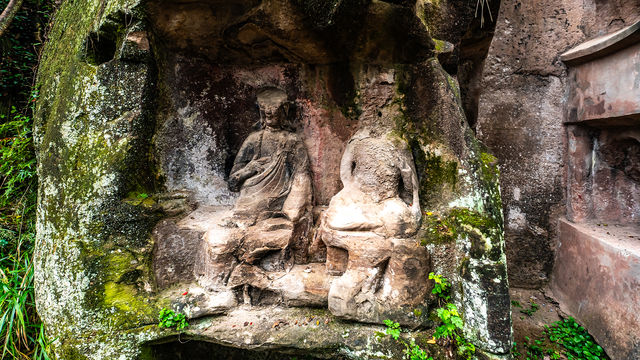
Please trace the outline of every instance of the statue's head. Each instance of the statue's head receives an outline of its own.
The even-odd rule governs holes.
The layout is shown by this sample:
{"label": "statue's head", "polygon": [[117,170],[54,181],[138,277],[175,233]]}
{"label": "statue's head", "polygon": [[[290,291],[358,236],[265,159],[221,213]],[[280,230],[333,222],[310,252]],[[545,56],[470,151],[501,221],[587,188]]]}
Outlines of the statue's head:
{"label": "statue's head", "polygon": [[260,111],[261,120],[263,127],[282,128],[287,118],[291,104],[288,100],[288,96],[283,90],[276,88],[267,88],[260,91],[257,95],[257,101]]}

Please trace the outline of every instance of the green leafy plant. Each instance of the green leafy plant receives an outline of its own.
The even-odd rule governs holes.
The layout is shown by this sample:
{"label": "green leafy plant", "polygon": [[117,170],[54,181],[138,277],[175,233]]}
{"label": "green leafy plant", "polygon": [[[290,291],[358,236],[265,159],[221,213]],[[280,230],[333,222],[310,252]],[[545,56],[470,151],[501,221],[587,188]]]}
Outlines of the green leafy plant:
{"label": "green leafy plant", "polygon": [[[0,205],[8,206],[10,202],[26,192],[33,184],[31,180],[35,178],[36,166],[31,131],[32,123],[31,118],[19,112],[13,107],[10,113],[10,118],[7,120],[5,115],[0,115],[0,156],[0,176],[2,180],[2,187],[0,190]],[[19,198],[16,200],[25,200]]]}
{"label": "green leafy plant", "polygon": [[391,336],[394,340],[398,340],[401,331],[399,323],[387,319],[383,321],[385,322],[384,323],[387,327],[385,330],[385,334]]}
{"label": "green leafy plant", "polygon": [[377,333],[376,335],[380,337],[385,336],[389,336],[398,342],[400,342],[405,348],[404,350],[405,358],[412,360],[433,360],[432,357],[428,356],[426,352],[412,339],[408,342],[400,337],[402,330],[399,323],[387,319],[383,321],[386,326],[384,333]]}
{"label": "green leafy plant", "polygon": [[[0,337],[2,341],[2,358],[25,359],[48,359],[47,350],[50,342],[45,336],[44,330],[35,310],[33,282],[34,271],[32,260],[33,247],[35,243],[35,180],[32,175],[24,176],[25,169],[19,170],[21,165],[31,163],[33,154],[27,150],[19,151],[6,142],[0,142],[0,158],[7,160],[0,167],[0,174],[3,184],[0,188],[0,299]],[[19,156],[24,156],[25,161],[20,162]],[[12,162],[15,166],[6,166]]]}
{"label": "green leafy plant", "polygon": [[[436,329],[434,335],[434,339],[444,339],[445,343],[455,347],[457,354],[466,359],[472,359],[475,353],[475,346],[471,343],[462,335],[463,331],[464,322],[455,304],[447,303],[442,307],[437,309],[436,313],[441,323]],[[436,275],[433,272],[429,274],[429,279],[434,280],[434,288],[432,291],[433,294],[437,295],[438,299],[448,301],[450,297],[451,284],[446,278],[441,275]]]}
{"label": "green leafy plant", "polygon": [[583,327],[578,324],[573,317],[556,322],[550,327],[545,327],[545,333],[550,341],[560,345],[564,349],[564,353],[568,360],[595,360],[606,359],[606,356],[602,348],[594,340]]}
{"label": "green leafy plant", "polygon": [[437,327],[433,338],[447,340],[447,343],[454,345],[458,354],[466,359],[471,359],[475,353],[475,346],[464,338],[462,334],[464,322],[455,305],[448,302],[445,306],[436,310],[437,315],[441,322],[441,325]]}
{"label": "green leafy plant", "polygon": [[539,310],[539,305],[532,301],[530,304],[530,305],[529,309],[524,309],[520,310],[520,312],[530,317],[537,311]]}
{"label": "green leafy plant", "polygon": [[[449,344],[455,347],[458,354],[467,359],[471,359],[475,353],[475,346],[466,340],[462,334],[464,322],[455,305],[447,302],[444,306],[435,311],[442,324],[437,327],[433,337],[439,339],[446,339],[445,344]],[[437,275],[432,272],[429,275],[429,279],[434,280],[434,288],[431,292],[438,297],[438,302],[440,305],[442,301],[448,301],[450,297],[451,284],[446,278],[441,275]]]}
{"label": "green leafy plant", "polygon": [[184,314],[174,312],[172,309],[162,308],[159,314],[159,327],[164,328],[174,328],[179,331],[185,328],[189,325]]}
{"label": "green leafy plant", "polygon": [[427,353],[421,348],[417,345],[413,339],[411,339],[409,344],[405,344],[405,348],[404,352],[407,357],[411,360],[433,360],[433,358],[427,355]]}
{"label": "green leafy plant", "polygon": [[532,342],[530,338],[525,336],[526,343],[525,341],[526,356],[527,360],[540,359],[544,357],[545,350],[543,344],[541,340],[535,340]]}
{"label": "green leafy plant", "polygon": [[[526,343],[525,341],[526,359],[529,360],[535,360],[548,358],[551,359],[556,360],[561,358],[560,354],[557,350],[546,345],[544,341],[540,340],[536,340],[532,341],[529,337],[525,337]],[[520,356],[520,353],[511,353],[515,357]]]}
{"label": "green leafy plant", "polygon": [[139,193],[137,196],[138,199],[142,199],[143,200],[149,198],[149,195],[145,193]]}
{"label": "green leafy plant", "polygon": [[514,341],[511,349],[511,353],[514,359],[520,357],[521,354],[519,352],[517,343]]}
{"label": "green leafy plant", "polygon": [[475,354],[475,349],[476,351],[475,345],[471,343],[462,336],[456,334],[456,339],[455,337],[456,342],[457,350],[458,355],[468,360],[473,359]]}
{"label": "green leafy plant", "polygon": [[536,360],[546,358],[554,360],[562,359],[575,360],[604,360],[608,359],[602,348],[598,345],[585,329],[578,324],[572,317],[556,322],[551,326],[546,326],[541,337],[533,340],[526,336],[523,346],[524,354],[519,354],[515,341],[512,350],[512,354],[514,358],[530,360]]}
{"label": "green leafy plant", "polygon": [[36,167],[31,131],[32,125],[31,108],[21,112],[13,106],[8,115],[0,115],[0,289],[0,338],[2,342],[2,358],[27,359],[49,359],[47,352],[50,341],[46,338],[44,330],[35,310],[35,302],[33,284],[34,271],[32,260],[35,237]]}
{"label": "green leafy plant", "polygon": [[[44,328],[36,312],[33,283],[34,271],[32,259],[35,242],[35,213],[37,185],[35,156],[32,138],[32,116],[37,97],[37,91],[32,90],[37,63],[38,55],[50,15],[53,11],[53,1],[25,0],[10,25],[0,39],[0,134],[0,342],[2,359],[18,359],[49,360],[47,353],[51,341],[46,337]],[[0,0],[0,8],[5,8],[9,0]]]}
{"label": "green leafy plant", "polygon": [[[436,343],[435,339],[441,340],[440,345],[448,346],[451,351],[454,347],[459,357],[469,360],[474,358],[476,347],[463,336],[463,329],[464,323],[462,317],[455,304],[447,303],[442,307],[437,309],[436,313],[440,321],[440,325],[435,330],[434,335],[434,340],[427,341],[430,343]],[[413,339],[408,342],[400,337],[402,330],[399,323],[387,319],[383,321],[386,326],[384,333],[380,332],[375,334],[378,336],[389,336],[405,346],[404,354],[407,359],[414,360],[432,360],[427,354]],[[432,272],[429,275],[429,279],[434,280],[434,288],[431,292],[441,301],[450,299],[451,284],[446,278],[441,275],[437,275]]]}
{"label": "green leafy plant", "polygon": [[449,294],[451,286],[448,280],[441,275],[437,275],[432,272],[428,275],[430,280],[434,280],[434,287],[432,290],[432,294],[435,294],[439,298],[443,299],[447,302],[450,298]]}
{"label": "green leafy plant", "polygon": [[456,330],[461,330],[463,326],[463,321],[458,312],[457,307],[453,304],[449,303],[444,307],[436,310],[438,316],[442,324],[436,328],[434,335],[435,339],[444,338],[453,338]]}

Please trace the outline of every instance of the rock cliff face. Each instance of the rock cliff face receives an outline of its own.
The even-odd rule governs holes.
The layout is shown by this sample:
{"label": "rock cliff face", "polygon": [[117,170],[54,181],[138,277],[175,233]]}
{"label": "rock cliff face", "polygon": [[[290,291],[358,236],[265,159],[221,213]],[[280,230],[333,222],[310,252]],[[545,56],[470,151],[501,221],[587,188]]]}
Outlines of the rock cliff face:
{"label": "rock cliff face", "polygon": [[[429,270],[444,275],[455,284],[452,300],[463,311],[465,336],[487,355],[501,356],[510,350],[511,326],[497,160],[476,140],[464,114],[473,105],[448,71],[458,71],[466,29],[477,29],[471,5],[463,1],[297,1],[291,0],[182,2],[90,1],[63,2],[45,49],[38,79],[41,97],[37,113],[36,140],[39,164],[38,242],[35,262],[37,305],[59,359],[160,359],[167,354],[198,354],[232,348],[327,357],[369,358],[396,355],[398,350],[374,337],[383,319],[393,319],[420,332],[434,325],[427,315],[437,306],[430,294]],[[186,312],[192,324],[183,334],[157,328],[157,316],[163,306]],[[470,79],[479,60],[468,56],[464,79]],[[174,344],[175,338],[200,340],[191,347]],[[446,28],[447,18],[458,20],[455,30]]]}
{"label": "rock cliff face", "polygon": [[631,24],[639,18],[638,2],[633,0],[599,1],[561,1],[549,0],[533,2],[511,0],[502,2],[494,36],[484,68],[477,131],[478,135],[500,160],[502,171],[501,182],[504,202],[505,228],[511,282],[513,286],[534,288],[542,286],[548,282],[553,265],[557,232],[557,218],[564,214],[565,186],[563,156],[565,145],[565,129],[562,123],[567,99],[567,69],[560,59],[562,53],[587,40],[609,33]]}

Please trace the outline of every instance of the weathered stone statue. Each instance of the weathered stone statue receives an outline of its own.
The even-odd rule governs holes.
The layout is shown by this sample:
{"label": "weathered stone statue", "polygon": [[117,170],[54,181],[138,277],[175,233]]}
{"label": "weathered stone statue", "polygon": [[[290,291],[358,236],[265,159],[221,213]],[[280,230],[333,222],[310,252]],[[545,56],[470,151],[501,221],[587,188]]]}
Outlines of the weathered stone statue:
{"label": "weathered stone statue", "polygon": [[340,173],[344,188],[332,198],[329,208],[326,213],[326,225],[332,229],[344,231],[369,231],[384,237],[407,237],[415,234],[420,224],[421,217],[418,193],[418,183],[411,155],[405,143],[396,143],[383,137],[371,137],[366,129],[358,132],[349,140],[341,161]]}
{"label": "weathered stone statue", "polygon": [[[62,1],[39,67],[40,94],[34,119],[34,144],[38,157],[37,242],[33,261],[35,301],[56,359],[196,359],[217,356],[287,358],[401,358],[403,348],[390,339],[375,341],[380,322],[389,319],[416,330],[405,335],[418,339],[429,335],[426,302],[431,304],[429,268],[452,281],[451,299],[464,317],[464,336],[491,359],[507,359],[512,343],[508,285],[497,163],[476,139],[463,110],[475,115],[473,90],[481,70],[482,56],[460,57],[462,38],[476,27],[472,8],[459,1],[311,1],[285,0],[196,2],[173,1],[107,0],[98,8],[91,0]],[[164,307],[185,315],[191,326],[180,330],[154,327]],[[462,67],[465,73],[453,77],[444,70]],[[442,348],[435,343],[428,355],[440,355]],[[440,15],[456,19],[454,30]],[[251,127],[260,118],[260,129]]]}
{"label": "weathered stone statue", "polygon": [[302,141],[298,135],[284,128],[290,105],[284,92],[275,88],[262,91],[257,97],[264,129],[250,134],[239,150],[229,177],[229,189],[241,193],[235,205],[233,222],[241,227],[255,225],[256,221],[272,218],[284,218],[292,222],[297,222],[309,209],[311,197],[311,180],[309,174],[309,164],[307,154]]}
{"label": "weathered stone statue", "polygon": [[390,140],[385,137],[371,137],[366,129],[355,134],[348,143],[341,162],[341,177],[344,187],[331,201],[321,225],[322,238],[327,247],[327,270],[332,275],[342,275],[331,284],[328,301],[329,308],[335,315],[361,321],[380,322],[394,313],[394,319],[410,324],[419,322],[410,312],[403,314],[403,307],[420,307],[428,291],[426,279],[429,271],[429,255],[412,237],[418,230],[421,218],[418,193],[418,183],[411,153],[403,142]]}
{"label": "weathered stone statue", "polygon": [[[305,235],[309,225],[312,194],[308,157],[303,143],[297,134],[286,129],[286,123],[291,105],[287,100],[287,94],[278,89],[266,89],[257,95],[263,129],[250,134],[240,148],[229,177],[229,189],[240,193],[230,216],[221,220],[220,224],[211,228],[204,236],[206,270],[201,282],[226,294],[232,288],[244,286],[245,302],[251,303],[248,286],[266,288],[265,272],[279,271],[306,257]],[[228,295],[221,309],[234,306],[233,296]]]}

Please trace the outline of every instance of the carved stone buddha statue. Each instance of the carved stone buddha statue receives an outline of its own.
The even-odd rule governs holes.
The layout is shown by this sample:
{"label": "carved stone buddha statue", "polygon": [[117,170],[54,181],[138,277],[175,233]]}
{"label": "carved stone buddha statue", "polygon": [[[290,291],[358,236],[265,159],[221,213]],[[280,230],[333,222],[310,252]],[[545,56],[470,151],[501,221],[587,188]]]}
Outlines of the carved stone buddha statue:
{"label": "carved stone buddha statue", "polygon": [[[218,293],[230,293],[232,288],[245,287],[245,302],[251,302],[247,297],[247,286],[263,284],[268,281],[265,277],[270,271],[279,271],[293,264],[296,260],[304,257],[306,233],[310,223],[312,192],[308,156],[301,138],[295,133],[286,128],[286,124],[291,104],[282,90],[271,88],[260,92],[256,98],[260,111],[262,129],[250,134],[242,145],[235,159],[228,181],[230,190],[240,193],[230,215],[204,234],[204,269],[199,282]],[[213,312],[234,306],[234,300],[228,300],[219,306],[212,303],[208,306]],[[224,299],[231,299],[232,295],[225,295]]]}
{"label": "carved stone buddha statue", "polygon": [[263,128],[249,135],[242,145],[236,157],[228,180],[230,189],[240,193],[235,206],[205,233],[203,267],[199,282],[207,290],[192,317],[223,312],[237,306],[239,299],[248,305],[285,304],[292,306],[328,306],[333,315],[359,321],[379,323],[388,318],[409,326],[421,324],[424,320],[412,310],[424,308],[429,291],[427,278],[430,267],[429,253],[416,238],[421,219],[417,177],[412,156],[406,143],[389,135],[372,135],[366,128],[357,132],[347,143],[340,165],[340,174],[344,187],[332,199],[326,211],[322,214],[316,233],[327,248],[326,263],[309,263],[306,255],[311,224],[312,190],[308,156],[301,138],[286,127],[289,105],[286,94],[279,89],[267,89],[257,95]]}
{"label": "carved stone buddha statue", "polygon": [[370,137],[365,129],[354,135],[348,143],[341,161],[340,173],[344,188],[333,197],[325,216],[327,228],[343,231],[369,231],[385,237],[407,237],[416,233],[421,219],[418,194],[418,183],[411,154],[408,149],[403,149],[388,139]]}
{"label": "carved stone buddha statue", "polygon": [[233,220],[239,227],[255,225],[256,221],[272,218],[285,218],[292,222],[298,221],[309,209],[311,197],[311,180],[309,174],[309,162],[304,144],[298,135],[286,129],[285,122],[289,112],[290,105],[284,92],[277,89],[269,89],[261,92],[258,97],[263,129],[250,134],[241,147],[234,162],[229,179],[229,188],[233,191],[239,191],[240,195],[235,205]]}
{"label": "carved stone buddha statue", "polygon": [[413,315],[397,314],[411,307],[416,308],[421,306],[427,293],[427,276],[429,268],[429,254],[413,237],[419,228],[421,217],[418,193],[418,183],[412,156],[404,142],[398,139],[390,139],[386,135],[374,137],[365,129],[355,134],[347,144],[341,163],[341,179],[345,187],[333,197],[323,217],[320,228],[322,239],[327,247],[327,272],[332,275],[340,275],[331,284],[328,301],[329,308],[335,315],[360,321],[379,322],[390,317],[407,324],[420,323]]}

